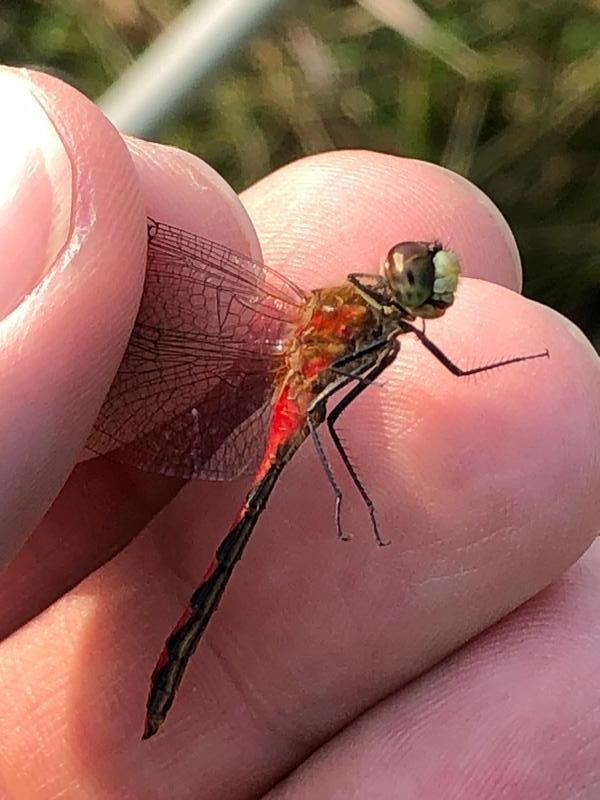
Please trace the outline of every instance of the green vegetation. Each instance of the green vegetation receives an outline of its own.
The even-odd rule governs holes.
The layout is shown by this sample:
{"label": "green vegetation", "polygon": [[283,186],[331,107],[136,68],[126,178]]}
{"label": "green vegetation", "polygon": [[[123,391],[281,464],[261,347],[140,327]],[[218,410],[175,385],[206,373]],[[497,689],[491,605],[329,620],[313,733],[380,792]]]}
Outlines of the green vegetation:
{"label": "green vegetation", "polygon": [[[527,294],[551,305],[575,320],[600,348],[600,121],[600,11],[595,0],[502,1],[428,0],[417,7],[408,0],[365,0],[364,7],[350,0],[307,0],[288,4],[211,82],[199,87],[182,109],[154,137],[200,154],[239,190],[284,162],[329,148],[365,147],[439,162],[469,177],[494,199],[515,231],[525,266]],[[0,11],[0,56],[4,62],[37,65],[56,72],[92,97],[98,97],[182,7],[176,0],[66,0],[51,3],[28,0],[5,0]],[[375,17],[366,8],[396,8],[396,30]]]}

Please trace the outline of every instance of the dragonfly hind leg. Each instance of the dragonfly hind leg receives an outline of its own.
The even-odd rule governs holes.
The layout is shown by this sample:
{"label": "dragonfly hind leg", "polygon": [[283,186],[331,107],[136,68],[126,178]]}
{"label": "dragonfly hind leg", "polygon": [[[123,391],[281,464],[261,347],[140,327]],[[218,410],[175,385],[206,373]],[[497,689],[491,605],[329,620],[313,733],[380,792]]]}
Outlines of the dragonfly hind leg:
{"label": "dragonfly hind leg", "polygon": [[[341,505],[343,495],[324,450],[317,428],[325,419],[333,442],[352,480],[360,494],[368,510],[376,542],[382,547],[390,543],[382,540],[375,513],[375,506],[352,464],[335,427],[335,422],[352,401],[373,382],[395,358],[399,349],[399,345],[396,340],[384,339],[370,345],[363,351],[358,351],[333,364],[331,369],[342,376],[341,380],[324,390],[312,403],[308,413],[308,426],[319,458],[336,498],[336,526],[339,538],[346,541],[350,538],[343,530],[341,522]],[[326,411],[327,399],[356,380],[356,384],[328,415]],[[372,361],[360,364],[352,371],[343,369],[354,360],[362,359],[368,353],[375,353]]]}
{"label": "dragonfly hind leg", "polygon": [[[349,541],[351,537],[344,532],[341,525],[341,514],[342,492],[336,480],[331,466],[327,458],[318,430],[318,425],[322,423],[326,416],[326,399],[321,399],[317,403],[313,403],[308,413],[308,424],[311,436],[318,456],[329,483],[333,490],[336,500],[335,509],[336,527],[338,538],[344,541]],[[344,381],[343,385],[350,381],[349,377],[348,381]]]}
{"label": "dragonfly hind leg", "polygon": [[391,543],[382,539],[377,521],[374,504],[346,452],[335,426],[337,421],[345,409],[379,376],[396,357],[399,349],[399,344],[396,340],[392,340],[386,349],[379,354],[376,362],[351,390],[337,404],[329,414],[326,421],[331,438],[351,478],[368,510],[376,542],[380,546],[386,546]]}

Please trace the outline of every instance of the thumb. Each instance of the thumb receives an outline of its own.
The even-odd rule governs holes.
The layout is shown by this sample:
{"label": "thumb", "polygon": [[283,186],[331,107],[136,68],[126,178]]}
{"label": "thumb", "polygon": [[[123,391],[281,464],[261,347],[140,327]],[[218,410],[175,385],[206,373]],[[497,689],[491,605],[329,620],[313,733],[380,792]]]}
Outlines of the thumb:
{"label": "thumb", "polygon": [[0,464],[0,565],[12,557],[48,508],[70,472],[117,367],[133,323],[142,286],[145,261],[145,214],[133,164],[120,136],[93,105],[72,88],[46,75],[0,68],[0,101],[3,121],[0,130],[0,434],[2,453]]}

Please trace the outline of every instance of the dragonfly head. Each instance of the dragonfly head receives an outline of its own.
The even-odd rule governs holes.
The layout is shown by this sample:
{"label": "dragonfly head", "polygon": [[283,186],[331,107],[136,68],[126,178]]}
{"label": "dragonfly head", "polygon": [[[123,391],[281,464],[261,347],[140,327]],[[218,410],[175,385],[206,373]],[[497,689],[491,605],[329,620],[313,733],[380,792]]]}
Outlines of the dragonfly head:
{"label": "dragonfly head", "polygon": [[416,242],[404,242],[394,246],[389,252],[382,266],[382,274],[390,287],[394,301],[412,315],[425,318],[433,318],[441,316],[448,307],[452,305],[460,271],[460,266],[457,256],[451,251],[442,249],[440,243]]}

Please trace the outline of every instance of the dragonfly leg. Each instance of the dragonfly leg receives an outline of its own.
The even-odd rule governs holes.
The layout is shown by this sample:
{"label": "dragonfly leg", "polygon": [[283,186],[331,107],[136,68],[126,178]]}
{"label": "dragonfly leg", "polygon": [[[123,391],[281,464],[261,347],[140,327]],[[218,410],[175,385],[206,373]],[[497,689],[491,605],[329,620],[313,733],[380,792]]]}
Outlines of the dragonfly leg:
{"label": "dragonfly leg", "polygon": [[373,530],[377,544],[381,546],[386,546],[391,542],[382,540],[376,517],[374,504],[349,458],[345,450],[335,426],[336,422],[345,409],[368,387],[395,359],[399,350],[399,344],[395,339],[387,342],[387,346],[379,353],[376,362],[355,386],[337,404],[327,417],[327,424],[331,437],[344,464],[363,500],[369,513]]}
{"label": "dragonfly leg", "polygon": [[413,332],[426,349],[447,369],[453,374],[458,377],[463,377],[495,369],[507,365],[549,356],[549,352],[547,349],[539,353],[513,357],[508,359],[500,360],[493,362],[489,364],[469,369],[462,369],[457,365],[433,342],[426,336],[425,332],[420,330],[409,323],[403,323],[404,329]]}
{"label": "dragonfly leg", "polygon": [[330,366],[329,369],[336,374],[345,377],[349,378],[365,385],[365,387],[372,385],[373,381],[362,375],[358,374],[354,374],[350,371],[332,366]]}
{"label": "dragonfly leg", "polygon": [[[336,498],[336,529],[339,538],[346,541],[351,538],[344,533],[341,524],[341,514],[342,492],[336,480],[331,466],[328,460],[317,427],[326,419],[326,403],[330,397],[353,381],[364,381],[363,388],[370,385],[371,381],[364,379],[362,373],[369,370],[378,360],[380,351],[389,347],[389,340],[386,335],[372,342],[363,348],[347,355],[332,364],[330,368],[333,373],[340,375],[340,379],[332,385],[324,389],[313,401],[308,409],[307,418],[310,433],[314,443],[317,454]],[[352,370],[343,368],[357,361],[364,361]],[[373,354],[371,361],[364,362],[365,358]],[[338,450],[342,446],[335,444]]]}
{"label": "dragonfly leg", "polygon": [[[325,400],[321,400],[319,404],[311,408],[307,416],[310,433],[318,456],[335,496],[335,513],[337,536],[343,541],[348,541],[351,537],[344,533],[341,524],[341,512],[342,492],[336,480],[331,466],[327,458],[318,430],[318,426],[323,420],[325,416]],[[350,378],[341,385],[348,383]]]}

